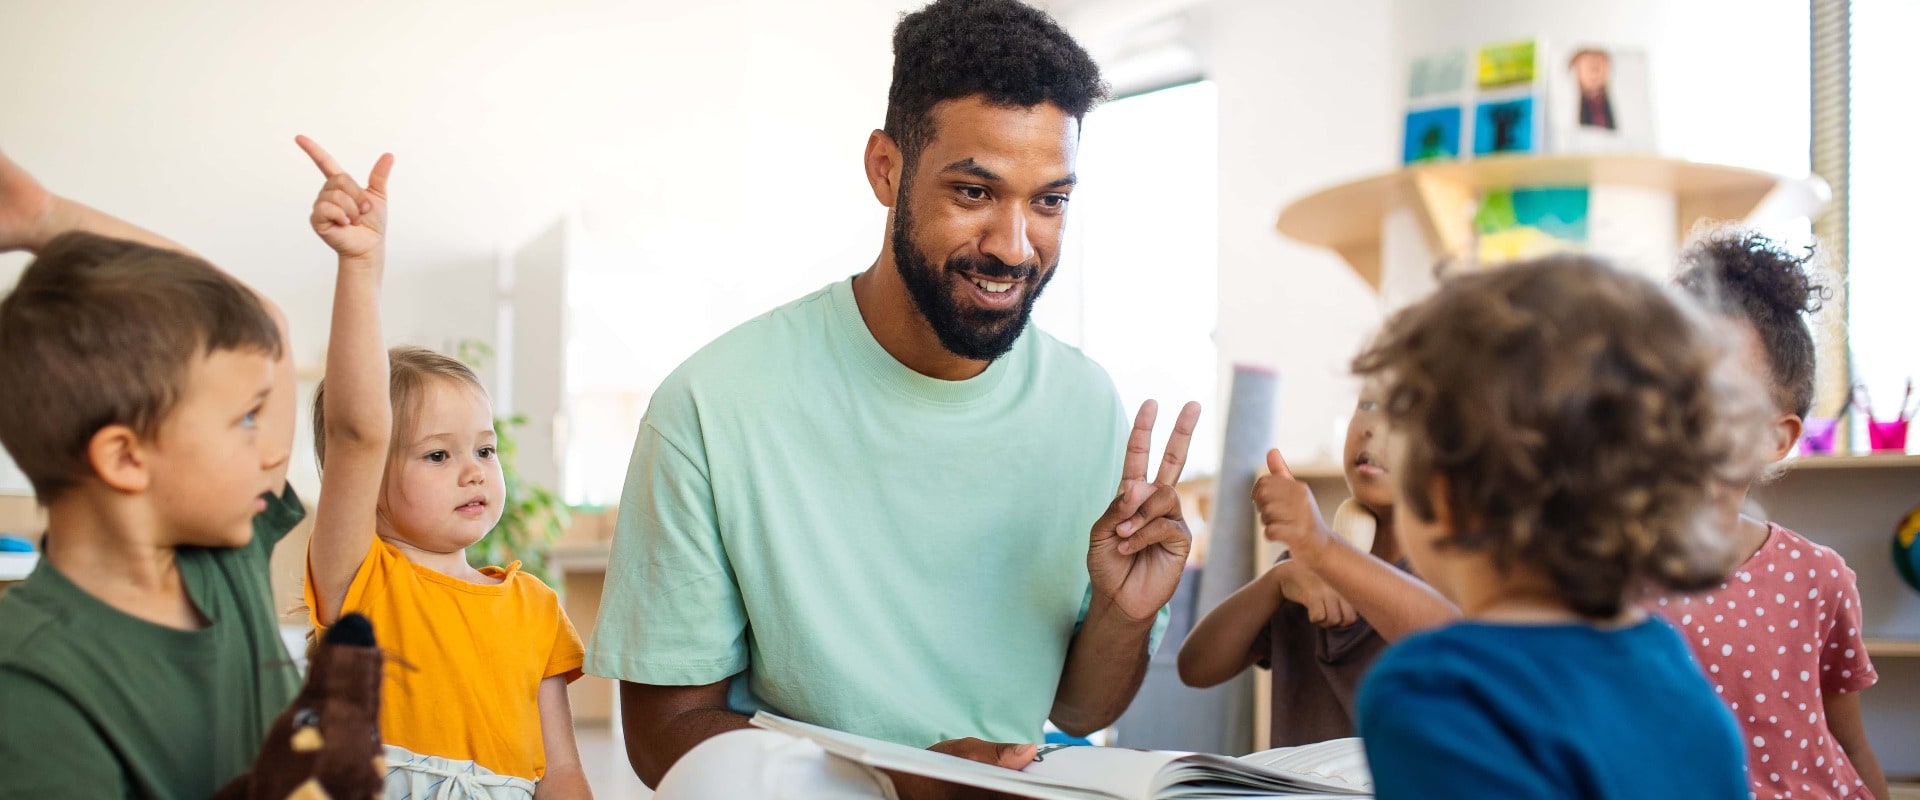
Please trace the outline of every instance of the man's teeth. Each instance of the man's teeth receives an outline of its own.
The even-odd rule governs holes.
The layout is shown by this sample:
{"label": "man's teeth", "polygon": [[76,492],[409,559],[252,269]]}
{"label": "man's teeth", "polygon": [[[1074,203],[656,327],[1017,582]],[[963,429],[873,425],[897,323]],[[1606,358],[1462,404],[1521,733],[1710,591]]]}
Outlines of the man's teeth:
{"label": "man's teeth", "polygon": [[990,293],[1002,293],[1010,290],[1016,284],[1008,283],[987,281],[977,278],[970,278],[975,285]]}

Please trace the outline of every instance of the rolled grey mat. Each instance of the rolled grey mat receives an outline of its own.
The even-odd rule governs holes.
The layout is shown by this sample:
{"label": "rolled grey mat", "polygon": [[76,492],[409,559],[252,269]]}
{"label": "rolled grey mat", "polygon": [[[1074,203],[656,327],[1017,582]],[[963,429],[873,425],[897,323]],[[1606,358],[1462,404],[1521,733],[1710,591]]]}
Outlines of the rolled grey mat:
{"label": "rolled grey mat", "polygon": [[1199,570],[1189,568],[1172,603],[1176,609],[1159,652],[1151,661],[1146,679],[1132,706],[1116,724],[1116,743],[1128,747],[1181,750],[1238,755],[1252,751],[1255,671],[1250,670],[1221,685],[1202,690],[1183,686],[1177,676],[1176,655],[1193,623],[1253,578],[1259,566],[1253,563],[1256,517],[1250,498],[1254,480],[1272,442],[1280,379],[1276,370],[1241,364],[1235,366],[1209,535],[1206,564]]}
{"label": "rolled grey mat", "polygon": [[[1254,480],[1273,442],[1280,377],[1275,369],[1236,363],[1228,409],[1207,550],[1207,561],[1201,571],[1196,619],[1214,608],[1255,577],[1259,568],[1254,562],[1254,538],[1258,525],[1251,497]],[[1239,754],[1249,752],[1253,746],[1254,686],[1255,672],[1248,670],[1219,688],[1223,734],[1222,753]]]}

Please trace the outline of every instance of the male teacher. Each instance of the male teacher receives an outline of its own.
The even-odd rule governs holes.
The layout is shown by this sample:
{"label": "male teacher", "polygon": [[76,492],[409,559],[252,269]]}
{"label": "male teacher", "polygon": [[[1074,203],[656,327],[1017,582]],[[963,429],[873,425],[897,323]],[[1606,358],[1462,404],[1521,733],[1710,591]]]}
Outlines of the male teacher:
{"label": "male teacher", "polygon": [[[899,21],[885,129],[870,133],[863,164],[875,198],[891,212],[877,259],[867,268],[727,332],[683,363],[654,393],[632,453],[602,608],[586,671],[618,680],[626,745],[634,770],[652,787],[703,741],[745,728],[755,710],[1017,769],[1028,764],[1046,719],[1078,735],[1111,725],[1136,695],[1191,543],[1174,488],[1200,408],[1187,404],[1153,473],[1147,454],[1156,406],[1142,406],[1130,431],[1108,375],[1085,355],[1026,323],[1059,260],[1083,118],[1106,91],[1091,57],[1046,14],[1014,0],[938,0]],[[722,772],[754,770],[738,746],[689,779],[713,797]],[[940,789],[900,781],[901,794],[928,797]]]}

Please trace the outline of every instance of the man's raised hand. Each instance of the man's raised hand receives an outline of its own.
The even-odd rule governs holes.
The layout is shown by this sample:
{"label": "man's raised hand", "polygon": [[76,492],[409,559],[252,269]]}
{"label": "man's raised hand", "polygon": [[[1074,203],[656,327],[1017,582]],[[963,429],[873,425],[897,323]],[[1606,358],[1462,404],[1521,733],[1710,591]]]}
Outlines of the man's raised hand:
{"label": "man's raised hand", "polygon": [[1128,440],[1120,485],[1113,501],[1091,529],[1088,559],[1089,575],[1097,598],[1110,600],[1125,616],[1137,620],[1150,620],[1171,597],[1177,587],[1191,546],[1191,535],[1183,519],[1176,487],[1185,464],[1188,449],[1201,412],[1198,402],[1185,404],[1169,437],[1157,474],[1149,482],[1147,472],[1150,443],[1158,406],[1150,399],[1141,406]]}

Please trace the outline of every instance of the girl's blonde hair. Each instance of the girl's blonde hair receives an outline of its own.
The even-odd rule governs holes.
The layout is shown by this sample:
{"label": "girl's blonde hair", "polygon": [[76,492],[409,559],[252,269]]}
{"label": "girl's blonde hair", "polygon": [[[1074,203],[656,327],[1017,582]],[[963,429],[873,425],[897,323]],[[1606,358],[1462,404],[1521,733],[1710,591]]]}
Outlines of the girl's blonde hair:
{"label": "girl's blonde hair", "polygon": [[[398,453],[412,438],[421,403],[427,387],[434,382],[445,382],[473,390],[484,397],[486,393],[479,379],[469,366],[455,358],[424,347],[405,345],[389,349],[390,379],[389,390],[393,422],[390,453]],[[324,469],[325,446],[324,379],[313,397],[312,411],[316,458]]]}

